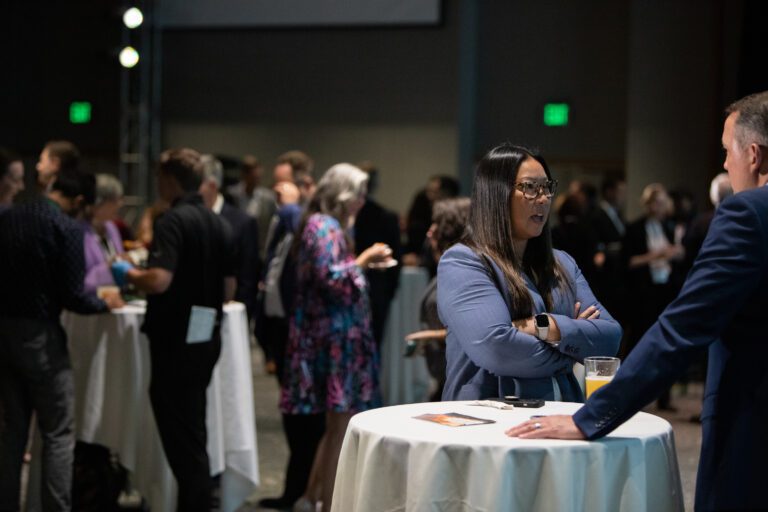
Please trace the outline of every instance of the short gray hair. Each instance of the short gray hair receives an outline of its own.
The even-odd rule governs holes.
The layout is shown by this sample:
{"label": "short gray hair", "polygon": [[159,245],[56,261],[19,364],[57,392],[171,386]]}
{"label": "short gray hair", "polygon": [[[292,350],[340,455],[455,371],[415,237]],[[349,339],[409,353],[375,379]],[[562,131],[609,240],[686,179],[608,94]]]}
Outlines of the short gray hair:
{"label": "short gray hair", "polygon": [[223,163],[211,154],[203,154],[200,159],[202,166],[202,177],[203,181],[211,181],[216,184],[217,188],[221,189],[223,180]]}
{"label": "short gray hair", "polygon": [[754,143],[764,146],[768,146],[768,91],[765,91],[747,96],[729,105],[726,109],[726,114],[730,115],[735,112],[739,113],[735,126],[735,139],[742,148],[749,144]]}
{"label": "short gray hair", "polygon": [[348,214],[348,207],[350,203],[366,193],[368,175],[357,167],[347,163],[340,163],[329,168],[318,183],[316,192],[312,201],[319,212],[334,216],[337,220],[341,220]]}
{"label": "short gray hair", "polygon": [[710,188],[710,199],[713,205],[716,207],[725,199],[733,194],[733,190],[731,185],[729,176],[727,172],[722,172],[713,178]]}
{"label": "short gray hair", "polygon": [[123,197],[124,190],[122,184],[115,176],[108,174],[96,174],[96,193],[95,204],[97,205],[107,201],[116,201]]}

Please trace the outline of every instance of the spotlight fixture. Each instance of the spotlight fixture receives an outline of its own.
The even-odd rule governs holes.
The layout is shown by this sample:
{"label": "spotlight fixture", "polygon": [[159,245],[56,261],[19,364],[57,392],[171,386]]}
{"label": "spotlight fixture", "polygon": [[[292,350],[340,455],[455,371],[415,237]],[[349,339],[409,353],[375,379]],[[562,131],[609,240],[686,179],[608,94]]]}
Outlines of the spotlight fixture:
{"label": "spotlight fixture", "polygon": [[127,9],[123,15],[123,21],[125,25],[128,29],[134,29],[138,27],[142,24],[143,20],[143,15],[141,10],[135,7],[130,7],[132,8]]}
{"label": "spotlight fixture", "polygon": [[126,68],[133,68],[139,61],[139,54],[132,46],[127,46],[122,49],[119,55],[119,60],[122,66]]}

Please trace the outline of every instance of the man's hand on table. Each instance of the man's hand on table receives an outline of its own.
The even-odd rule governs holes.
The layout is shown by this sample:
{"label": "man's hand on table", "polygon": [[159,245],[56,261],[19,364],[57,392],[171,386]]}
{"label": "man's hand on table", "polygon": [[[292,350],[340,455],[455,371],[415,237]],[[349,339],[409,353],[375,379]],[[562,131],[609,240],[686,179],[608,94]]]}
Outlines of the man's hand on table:
{"label": "man's hand on table", "polygon": [[551,415],[538,418],[534,418],[509,429],[504,433],[508,436],[526,439],[543,438],[577,440],[584,440],[585,436],[583,434],[575,424],[571,415]]}

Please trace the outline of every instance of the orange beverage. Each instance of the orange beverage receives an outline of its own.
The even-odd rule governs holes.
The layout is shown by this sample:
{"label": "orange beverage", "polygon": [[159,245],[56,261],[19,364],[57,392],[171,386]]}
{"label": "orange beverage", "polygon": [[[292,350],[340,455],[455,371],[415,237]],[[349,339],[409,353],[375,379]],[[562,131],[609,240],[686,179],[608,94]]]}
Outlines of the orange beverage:
{"label": "orange beverage", "polygon": [[607,384],[612,380],[613,376],[609,376],[587,375],[585,379],[586,385],[586,397],[588,398],[597,390],[603,386]]}
{"label": "orange beverage", "polygon": [[585,379],[585,385],[586,397],[588,398],[598,389],[607,384],[611,381],[618,370],[620,365],[620,360],[614,357],[596,356],[591,356],[584,359]]}

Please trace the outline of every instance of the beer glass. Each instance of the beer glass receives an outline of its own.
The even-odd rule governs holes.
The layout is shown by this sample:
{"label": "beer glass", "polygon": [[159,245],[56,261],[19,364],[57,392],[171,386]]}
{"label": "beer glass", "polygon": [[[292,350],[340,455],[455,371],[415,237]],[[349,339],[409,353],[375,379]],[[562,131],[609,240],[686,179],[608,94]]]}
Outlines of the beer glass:
{"label": "beer glass", "polygon": [[620,359],[615,357],[593,356],[595,357],[588,357],[584,359],[585,373],[585,379],[586,397],[589,398],[596,390],[610,382],[618,370],[620,365]]}

